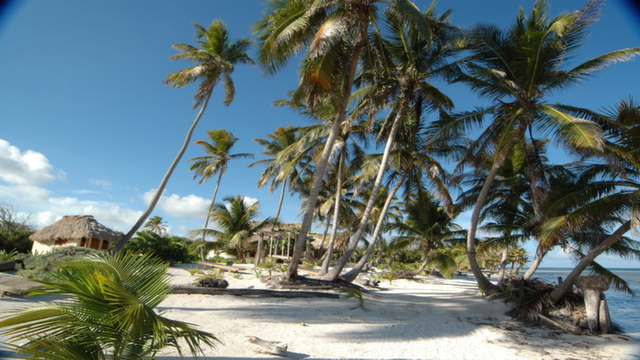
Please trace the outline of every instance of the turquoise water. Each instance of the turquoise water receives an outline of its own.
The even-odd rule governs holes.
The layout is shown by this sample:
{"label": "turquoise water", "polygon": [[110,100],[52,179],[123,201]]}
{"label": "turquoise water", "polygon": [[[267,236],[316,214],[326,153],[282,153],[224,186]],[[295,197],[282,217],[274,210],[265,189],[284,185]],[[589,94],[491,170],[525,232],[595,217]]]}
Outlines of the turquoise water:
{"label": "turquoise water", "polygon": [[[640,269],[612,269],[610,270],[626,281],[630,287],[637,295],[635,298],[630,295],[611,289],[605,292],[613,322],[621,328],[627,334],[637,339],[640,339]],[[553,268],[541,268],[536,271],[534,277],[542,279],[550,283],[557,284],[559,275],[564,278],[570,273],[571,269]]]}

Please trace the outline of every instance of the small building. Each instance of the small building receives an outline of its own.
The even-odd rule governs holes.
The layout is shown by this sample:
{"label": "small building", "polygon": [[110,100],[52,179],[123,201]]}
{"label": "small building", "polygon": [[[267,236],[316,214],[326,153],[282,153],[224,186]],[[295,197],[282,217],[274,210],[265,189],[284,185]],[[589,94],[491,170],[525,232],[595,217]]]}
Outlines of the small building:
{"label": "small building", "polygon": [[53,247],[72,246],[88,248],[99,250],[109,250],[119,241],[121,235],[99,223],[94,219],[92,215],[68,215],[51,225],[36,232],[29,237],[33,242],[32,253],[48,253]]}

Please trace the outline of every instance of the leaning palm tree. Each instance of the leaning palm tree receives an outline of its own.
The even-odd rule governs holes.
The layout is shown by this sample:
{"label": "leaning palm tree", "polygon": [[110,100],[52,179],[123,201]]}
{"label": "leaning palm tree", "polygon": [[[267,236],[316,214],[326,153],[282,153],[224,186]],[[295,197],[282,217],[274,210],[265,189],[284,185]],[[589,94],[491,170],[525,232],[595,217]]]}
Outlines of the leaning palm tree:
{"label": "leaning palm tree", "polygon": [[[506,32],[492,25],[480,25],[471,30],[468,35],[472,54],[465,64],[467,70],[459,79],[465,82],[478,94],[492,100],[492,104],[485,108],[457,115],[452,122],[447,119],[445,128],[466,129],[483,121],[485,117],[492,116],[493,120],[479,136],[474,151],[479,153],[491,148],[494,160],[474,206],[468,231],[467,244],[470,265],[481,290],[486,293],[496,292],[500,290],[486,278],[476,260],[476,234],[481,212],[495,177],[517,143],[522,143],[527,134],[543,133],[552,136],[562,145],[572,150],[602,150],[604,143],[601,128],[595,122],[573,116],[562,106],[546,102],[545,97],[581,82],[594,72],[616,62],[629,59],[640,52],[640,48],[623,49],[602,55],[570,68],[566,68],[567,59],[574,57],[584,40],[589,26],[597,20],[602,1],[592,0],[582,10],[550,17],[548,1],[537,0],[529,17],[521,10],[514,23]],[[448,131],[447,136],[457,135]]]}
{"label": "leaning palm tree", "polygon": [[0,335],[7,340],[5,347],[16,353],[12,358],[33,359],[136,360],[153,356],[157,350],[168,346],[176,349],[183,359],[182,347],[186,346],[195,358],[204,351],[201,345],[214,346],[217,340],[212,334],[195,329],[192,325],[179,321],[166,318],[158,314],[155,309],[171,292],[165,265],[160,260],[147,255],[134,257],[121,253],[116,255],[104,254],[90,254],[86,260],[69,262],[62,265],[58,271],[52,273],[54,281],[39,281],[43,286],[34,294],[62,296],[64,300],[43,302],[9,313],[3,313],[0,322]]}
{"label": "leaning palm tree", "polygon": [[582,230],[596,225],[596,239],[583,250],[578,253],[580,259],[568,276],[550,295],[551,300],[556,302],[571,289],[576,279],[587,267],[598,268],[594,261],[601,253],[608,252],[619,256],[636,258],[640,257],[640,242],[623,237],[627,232],[634,231],[636,235],[640,228],[640,162],[638,158],[640,139],[640,106],[630,99],[621,102],[616,108],[596,117],[598,121],[602,123],[607,135],[607,144],[604,158],[608,166],[597,164],[590,167],[585,172],[590,179],[597,179],[578,191],[570,199],[578,199],[581,203],[567,214],[550,220],[544,229],[545,237],[554,238],[557,233],[575,233],[577,229]]}
{"label": "leaning palm tree", "polygon": [[245,64],[254,62],[246,53],[252,41],[244,37],[232,43],[229,40],[228,30],[222,21],[215,19],[207,29],[195,23],[196,30],[197,46],[180,43],[172,46],[181,52],[172,56],[170,60],[185,60],[195,63],[196,65],[170,74],[165,78],[164,83],[173,87],[182,87],[200,81],[195,97],[194,108],[201,107],[188,131],[184,141],[178,153],[165,174],[147,208],[131,229],[119,242],[113,251],[120,251],[137,231],[151,213],[157,204],[174,170],[188,147],[193,133],[205,111],[214,89],[220,79],[224,80],[225,97],[223,103],[228,106],[233,101],[235,94],[235,88],[231,75],[234,70],[234,65],[240,63]]}
{"label": "leaning palm tree", "polygon": [[[313,178],[309,200],[305,209],[300,231],[297,236],[291,261],[286,275],[286,279],[296,279],[298,263],[303,250],[307,235],[311,228],[316,198],[320,190],[332,150],[346,116],[361,51],[368,39],[368,28],[376,18],[377,4],[386,1],[366,0],[316,0],[308,1],[286,0],[270,0],[264,19],[254,25],[254,29],[258,33],[260,60],[265,73],[274,74],[283,68],[294,55],[308,49],[302,70],[299,89],[309,101],[312,107],[318,94],[329,92],[336,94],[335,99],[336,107],[335,118]],[[400,0],[393,3],[412,15],[419,11],[409,0]]]}
{"label": "leaning palm tree", "polygon": [[153,216],[148,220],[144,227],[149,230],[154,232],[159,235],[167,231],[167,226],[166,222],[164,222],[162,217],[160,216]]}
{"label": "leaning palm tree", "polygon": [[422,114],[422,110],[438,110],[451,109],[453,105],[452,101],[429,81],[438,77],[442,78],[447,72],[450,57],[460,49],[456,44],[457,35],[455,29],[448,23],[449,11],[440,17],[436,13],[435,3],[424,13],[420,13],[420,21],[408,21],[399,8],[390,8],[384,13],[391,34],[388,39],[384,38],[380,31],[374,33],[369,47],[362,76],[363,82],[369,85],[362,91],[368,94],[364,99],[361,106],[366,112],[374,112],[380,109],[381,104],[385,105],[391,101],[389,115],[382,126],[379,137],[386,139],[385,147],[367,206],[362,214],[361,223],[344,255],[326,277],[332,280],[337,278],[356,248],[368,224],[371,211],[375,203],[387,169],[390,155],[395,143],[398,131],[413,117],[409,114],[418,104],[418,114]]}
{"label": "leaning palm tree", "polygon": [[[209,143],[205,140],[196,140],[195,144],[202,146],[207,155],[188,160],[192,163],[190,170],[195,172],[194,178],[200,178],[199,184],[204,183],[217,174],[218,176],[215,188],[205,222],[204,228],[208,227],[212,210],[214,206],[222,177],[227,170],[229,163],[232,159],[243,158],[253,158],[254,154],[246,153],[230,154],[231,149],[239,139],[235,137],[232,133],[224,129],[212,130],[208,132]],[[204,234],[202,239],[204,241]]]}

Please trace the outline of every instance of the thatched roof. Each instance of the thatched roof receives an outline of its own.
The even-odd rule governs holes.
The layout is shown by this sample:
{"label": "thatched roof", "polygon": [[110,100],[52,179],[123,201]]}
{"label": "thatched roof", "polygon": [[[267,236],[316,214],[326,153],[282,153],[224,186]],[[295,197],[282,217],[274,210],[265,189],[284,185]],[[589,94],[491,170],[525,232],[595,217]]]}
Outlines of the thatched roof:
{"label": "thatched roof", "polygon": [[65,216],[60,220],[51,225],[40,230],[31,235],[30,239],[34,241],[43,242],[54,241],[59,239],[74,240],[80,240],[83,238],[89,239],[94,238],[106,240],[118,240],[122,237],[118,233],[97,222],[91,215],[83,215],[79,216],[73,215]]}

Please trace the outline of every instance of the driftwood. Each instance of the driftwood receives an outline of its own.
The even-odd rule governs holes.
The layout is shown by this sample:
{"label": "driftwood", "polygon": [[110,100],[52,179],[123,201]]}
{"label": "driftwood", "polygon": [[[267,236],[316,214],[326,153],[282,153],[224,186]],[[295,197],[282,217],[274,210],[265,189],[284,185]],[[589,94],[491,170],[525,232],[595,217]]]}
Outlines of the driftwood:
{"label": "driftwood", "polygon": [[285,356],[288,346],[287,344],[274,341],[270,341],[261,339],[257,337],[251,336],[247,336],[245,342],[250,345],[253,351],[257,353],[274,355],[279,356]]}
{"label": "driftwood", "polygon": [[303,291],[285,291],[262,289],[231,289],[198,287],[188,286],[177,286],[172,289],[172,294],[197,294],[220,295],[251,296],[281,297],[284,298],[327,298],[338,299],[339,295],[334,293]]}
{"label": "driftwood", "polygon": [[582,334],[582,330],[578,327],[563,321],[556,321],[549,318],[541,314],[537,314],[538,318],[543,322],[554,327],[561,329],[570,333],[578,335]]}

